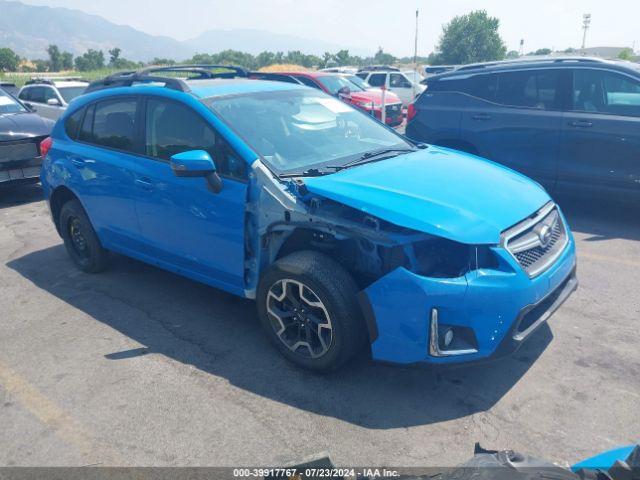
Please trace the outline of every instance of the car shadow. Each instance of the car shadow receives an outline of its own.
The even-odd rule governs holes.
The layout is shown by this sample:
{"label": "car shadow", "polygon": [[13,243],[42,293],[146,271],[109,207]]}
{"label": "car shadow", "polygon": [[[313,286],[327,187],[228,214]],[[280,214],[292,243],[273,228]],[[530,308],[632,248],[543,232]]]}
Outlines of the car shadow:
{"label": "car shadow", "polygon": [[227,379],[231,384],[254,394],[300,409],[372,429],[385,429],[430,424],[463,417],[490,409],[514,386],[541,354],[552,339],[552,333],[546,325],[533,335],[515,355],[482,365],[442,369],[409,369],[376,364],[364,354],[337,372],[321,375],[301,370],[288,363],[269,343],[258,322],[253,303],[128,258],[112,255],[109,269],[101,275],[80,274],[70,262],[62,244],[31,253],[11,261],[8,266],[49,293],[136,341],[143,346],[124,351],[95,353],[118,363],[142,355],[159,354],[194,367],[206,373]]}
{"label": "car shadow", "polygon": [[640,205],[627,204],[620,202],[577,198],[576,197],[561,196],[555,199],[563,211],[571,229],[575,232],[583,233],[589,235],[583,240],[589,242],[595,242],[618,238],[632,240],[640,240]]}
{"label": "car shadow", "polygon": [[0,209],[11,207],[23,204],[38,202],[43,200],[43,192],[40,184],[36,183],[26,184],[21,184],[0,186]]}

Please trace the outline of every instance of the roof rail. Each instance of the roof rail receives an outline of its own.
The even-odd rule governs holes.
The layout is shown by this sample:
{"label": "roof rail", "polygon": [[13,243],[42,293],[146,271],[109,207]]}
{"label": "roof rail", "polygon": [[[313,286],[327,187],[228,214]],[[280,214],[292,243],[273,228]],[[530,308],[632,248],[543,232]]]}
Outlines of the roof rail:
{"label": "roof rail", "polygon": [[32,76],[29,80],[25,82],[25,85],[40,84],[44,84],[53,85],[57,81],[88,81],[83,78],[79,76],[59,76],[61,77],[53,76],[46,77],[44,76]]}
{"label": "roof rail", "polygon": [[504,66],[531,63],[551,63],[574,62],[597,63],[602,63],[607,60],[595,57],[567,56],[569,57],[550,57],[530,58],[518,59],[499,61],[478,63],[461,66],[456,71],[462,71],[479,69],[506,65]]}
{"label": "roof rail", "polygon": [[[191,90],[185,81],[219,78],[249,77],[249,72],[242,67],[230,65],[213,65],[197,64],[195,65],[181,65],[148,67],[137,71],[125,71],[116,73],[91,83],[85,93],[87,93],[108,88],[125,87],[143,83],[159,83],[164,84],[164,87],[184,92],[188,92]],[[187,78],[182,78],[171,76],[153,75],[157,73],[182,73],[187,74]],[[222,72],[211,70],[223,70]]]}

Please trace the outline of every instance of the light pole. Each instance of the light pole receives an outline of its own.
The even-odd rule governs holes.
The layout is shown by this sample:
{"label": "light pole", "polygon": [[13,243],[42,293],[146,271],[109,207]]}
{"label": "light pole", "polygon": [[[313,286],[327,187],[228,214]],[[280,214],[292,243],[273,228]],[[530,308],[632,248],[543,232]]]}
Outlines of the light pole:
{"label": "light pole", "polygon": [[[414,69],[417,74],[418,72],[417,58],[418,40],[418,25],[419,9],[416,9],[416,17],[415,32],[414,55]],[[417,77],[416,76],[412,79],[413,93],[413,99],[416,95],[416,88],[415,81]]]}
{"label": "light pole", "polygon": [[583,33],[582,50],[583,54],[585,53],[587,32],[589,28],[591,21],[591,14],[586,13],[588,14],[583,14]]}

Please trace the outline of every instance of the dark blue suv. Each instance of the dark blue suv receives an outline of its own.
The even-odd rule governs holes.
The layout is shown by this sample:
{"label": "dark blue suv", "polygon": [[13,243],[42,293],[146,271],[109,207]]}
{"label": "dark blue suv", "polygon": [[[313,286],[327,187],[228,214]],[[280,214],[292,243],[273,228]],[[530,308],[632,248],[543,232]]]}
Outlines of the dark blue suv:
{"label": "dark blue suv", "polygon": [[407,135],[412,139],[465,151],[496,161],[521,172],[541,183],[549,191],[587,192],[592,195],[640,200],[640,65],[628,62],[617,62],[580,57],[489,63],[465,66],[455,71],[429,78],[427,89],[410,109]]}

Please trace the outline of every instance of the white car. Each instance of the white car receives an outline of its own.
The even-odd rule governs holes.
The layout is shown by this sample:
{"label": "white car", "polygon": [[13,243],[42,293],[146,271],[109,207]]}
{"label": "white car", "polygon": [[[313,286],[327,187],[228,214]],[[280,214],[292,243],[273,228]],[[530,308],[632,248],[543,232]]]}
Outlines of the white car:
{"label": "white car", "polygon": [[406,107],[415,100],[415,97],[422,93],[426,87],[408,77],[405,72],[395,71],[384,71],[375,70],[371,71],[361,71],[355,74],[373,87],[381,88],[384,84],[388,90],[396,94],[401,100],[404,106]]}
{"label": "white car", "polygon": [[55,78],[35,78],[28,81],[20,90],[17,97],[24,103],[35,110],[42,117],[56,120],[63,114],[71,100],[84,93],[90,82],[75,78]]}

